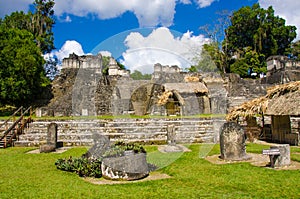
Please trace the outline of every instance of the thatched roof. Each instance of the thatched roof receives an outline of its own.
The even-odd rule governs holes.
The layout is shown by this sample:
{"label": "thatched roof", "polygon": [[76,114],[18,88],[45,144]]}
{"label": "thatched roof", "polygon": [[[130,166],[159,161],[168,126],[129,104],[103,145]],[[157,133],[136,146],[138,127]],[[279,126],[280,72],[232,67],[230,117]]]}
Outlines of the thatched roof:
{"label": "thatched roof", "polygon": [[239,106],[232,109],[227,115],[226,119],[229,121],[236,120],[240,117],[252,117],[258,114],[273,115],[287,115],[300,116],[300,81],[290,83],[276,86],[269,88],[266,95],[262,97],[254,99],[248,102],[246,102]]}
{"label": "thatched roof", "polygon": [[157,104],[161,106],[165,105],[168,101],[169,97],[175,96],[178,100],[181,105],[184,105],[184,100],[179,93],[175,90],[169,91],[168,90],[166,91],[160,96],[159,97],[157,103]]}
{"label": "thatched roof", "polygon": [[205,94],[208,93],[208,90],[204,83],[200,82],[190,82],[188,83],[168,83],[164,84],[165,90],[175,90],[179,92],[180,93],[201,93]]}

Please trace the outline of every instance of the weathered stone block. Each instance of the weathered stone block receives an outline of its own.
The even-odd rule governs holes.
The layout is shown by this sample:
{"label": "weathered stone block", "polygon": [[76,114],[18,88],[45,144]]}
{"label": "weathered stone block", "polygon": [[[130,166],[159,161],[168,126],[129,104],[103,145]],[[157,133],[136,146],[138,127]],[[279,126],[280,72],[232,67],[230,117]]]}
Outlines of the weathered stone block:
{"label": "weathered stone block", "polygon": [[96,159],[101,158],[106,151],[110,148],[110,142],[109,137],[98,134],[93,134],[94,145],[91,147],[85,155],[85,157],[90,158]]}
{"label": "weathered stone block", "polygon": [[251,157],[246,154],[245,137],[245,135],[243,130],[241,126],[234,122],[227,122],[222,126],[220,136],[220,142],[221,158],[227,160],[237,160],[235,161],[248,159]]}
{"label": "weathered stone block", "polygon": [[56,145],[48,144],[44,144],[46,145],[41,145],[40,148],[40,153],[47,153],[55,151],[56,147]]}
{"label": "weathered stone block", "polygon": [[57,140],[57,127],[58,127],[56,123],[50,123],[47,128],[47,144],[56,146]]}
{"label": "weathered stone block", "polygon": [[104,158],[102,162],[101,168],[103,177],[108,179],[115,180],[127,180],[127,181],[140,179],[145,177],[149,175],[149,170],[148,165],[146,159],[146,154],[144,153],[141,153],[137,154],[130,154],[125,156],[117,157]]}
{"label": "weathered stone block", "polygon": [[288,144],[279,144],[281,145],[272,146],[271,149],[274,148],[278,148],[280,152],[280,154],[275,160],[274,167],[281,167],[290,165],[291,162],[290,157],[290,145]]}

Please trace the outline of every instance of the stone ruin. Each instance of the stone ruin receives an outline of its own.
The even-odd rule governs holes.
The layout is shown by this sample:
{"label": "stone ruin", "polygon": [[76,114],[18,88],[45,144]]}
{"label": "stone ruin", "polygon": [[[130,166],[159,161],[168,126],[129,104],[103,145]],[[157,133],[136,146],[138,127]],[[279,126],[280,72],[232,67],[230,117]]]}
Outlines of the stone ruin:
{"label": "stone ruin", "polygon": [[221,153],[220,158],[225,160],[229,160],[238,161],[250,159],[250,158],[251,157],[246,154],[245,135],[243,128],[238,124],[234,122],[226,122],[228,123],[224,123],[224,124],[220,130],[220,151]]}
{"label": "stone ruin", "polygon": [[47,133],[46,144],[40,146],[40,153],[47,153],[55,151],[58,146],[57,137],[57,124],[55,123],[50,123],[47,128]]}
{"label": "stone ruin", "polygon": [[[103,58],[101,54],[95,55],[87,55],[79,56],[73,53],[63,60],[62,65],[62,69],[60,73],[53,82],[52,87],[53,98],[47,106],[40,108],[37,112],[39,116],[49,115],[52,116],[80,116],[113,115],[131,114],[142,115],[174,115],[215,114],[226,114],[229,108],[236,106],[248,101],[266,94],[266,89],[276,83],[282,82],[282,77],[285,76],[285,82],[299,80],[300,76],[295,74],[299,67],[286,65],[278,71],[273,73],[268,73],[267,77],[258,79],[243,79],[235,74],[225,74],[221,76],[219,73],[213,72],[198,73],[184,72],[177,66],[164,66],[158,63],[153,66],[154,70],[151,80],[133,80],[130,76],[129,71],[121,69],[114,58],[110,58],[108,66],[103,66]],[[268,71],[275,70],[270,66],[278,63],[271,57],[268,61]],[[107,67],[107,74],[103,74],[103,70]],[[157,103],[160,101],[164,103]]]}
{"label": "stone ruin", "polygon": [[[41,107],[37,112],[41,116],[49,115],[52,116],[84,116],[134,114],[139,115],[189,115],[205,113],[226,113],[227,109],[227,94],[222,77],[216,73],[194,73],[182,72],[178,66],[163,66],[159,64],[154,64],[154,72],[151,80],[135,80],[131,79],[128,71],[120,69],[114,58],[110,58],[108,69],[108,75],[102,73],[104,68],[101,54],[95,56],[91,55],[79,56],[71,53],[69,57],[64,59],[60,75],[56,77],[53,82],[52,91],[54,97],[46,107]],[[157,103],[162,100],[164,103]]]}
{"label": "stone ruin", "polygon": [[93,137],[94,141],[94,145],[90,148],[86,154],[85,153],[83,157],[95,159],[103,158],[101,165],[102,176],[107,179],[114,180],[125,180],[127,181],[136,180],[149,176],[149,169],[148,164],[146,158],[146,153],[135,153],[132,151],[125,151],[125,155],[121,156],[113,157],[104,157],[106,151],[110,150],[110,140],[105,136],[98,134],[94,134]]}

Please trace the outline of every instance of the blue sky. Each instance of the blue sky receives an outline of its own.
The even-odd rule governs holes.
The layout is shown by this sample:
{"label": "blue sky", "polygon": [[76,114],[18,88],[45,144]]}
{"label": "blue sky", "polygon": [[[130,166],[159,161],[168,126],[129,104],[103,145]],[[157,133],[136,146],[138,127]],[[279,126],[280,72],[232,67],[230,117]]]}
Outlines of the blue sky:
{"label": "blue sky", "polygon": [[[175,64],[184,67],[192,63],[195,52],[199,52],[203,44],[209,42],[208,38],[198,29],[202,26],[215,24],[219,17],[216,13],[224,10],[233,11],[237,10],[243,6],[250,6],[258,2],[265,8],[272,5],[276,14],[286,19],[287,23],[300,27],[300,1],[286,0],[282,4],[282,0],[167,0],[59,0],[55,0],[56,4],[54,8],[55,13],[56,23],[53,29],[54,34],[56,50],[50,54],[62,59],[70,53],[74,52],[80,54],[98,53],[98,51],[110,51],[113,57],[118,58],[131,70],[142,69],[148,72],[146,68],[157,62],[171,65]],[[29,7],[33,0],[0,0],[0,17],[18,10],[28,11]],[[190,52],[194,50],[194,54]]]}
{"label": "blue sky", "polygon": [[[139,28],[138,18],[131,12],[127,12],[115,18],[111,19],[100,20],[94,17],[77,17],[73,15],[68,15],[73,22],[63,22],[62,20],[58,20],[54,28],[55,40],[55,46],[58,48],[62,46],[66,40],[75,40],[82,44],[83,49],[85,53],[91,52],[93,48],[101,42],[108,38],[124,31]],[[217,17],[216,12],[223,10],[236,10],[245,5],[251,5],[258,1],[254,0],[219,0],[221,1],[213,2],[210,6],[203,8],[198,8],[198,6],[194,4],[190,4],[186,5],[182,4],[177,4],[173,24],[168,28],[184,33],[187,31],[193,31],[195,35],[199,34],[199,27],[208,24],[212,24]]]}

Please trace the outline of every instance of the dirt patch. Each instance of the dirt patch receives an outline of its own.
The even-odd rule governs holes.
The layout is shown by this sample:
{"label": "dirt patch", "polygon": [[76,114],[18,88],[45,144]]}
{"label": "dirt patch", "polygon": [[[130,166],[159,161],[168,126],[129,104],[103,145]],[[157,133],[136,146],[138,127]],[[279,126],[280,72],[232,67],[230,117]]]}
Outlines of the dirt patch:
{"label": "dirt patch", "polygon": [[[248,162],[255,166],[269,168],[271,168],[268,166],[270,161],[268,155],[258,154],[250,153],[246,153],[252,158],[248,160],[238,161],[222,160],[224,159],[219,158],[219,155],[207,156],[205,159],[214,164],[231,164],[235,163]],[[273,168],[276,170],[299,170],[300,168],[300,163],[295,161],[291,161],[291,163],[289,166],[279,167]]]}
{"label": "dirt patch", "polygon": [[[65,152],[73,147],[59,147],[61,148],[56,148],[55,151],[51,152],[52,153],[61,153]],[[40,149],[36,149],[32,150],[26,153],[31,154],[39,154],[40,153]]]}
{"label": "dirt patch", "polygon": [[182,145],[160,145],[159,144],[158,149],[161,153],[165,153],[180,152],[191,152],[191,150],[186,147]]}
{"label": "dirt patch", "polygon": [[100,185],[105,185],[122,184],[134,183],[141,182],[155,180],[168,179],[172,177],[168,175],[163,173],[154,172],[152,173],[151,173],[145,178],[139,180],[129,181],[119,181],[109,180],[102,178],[84,178],[84,180],[90,183]]}

